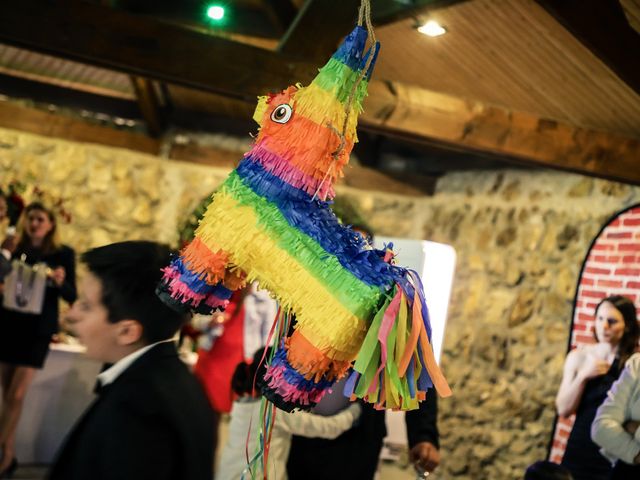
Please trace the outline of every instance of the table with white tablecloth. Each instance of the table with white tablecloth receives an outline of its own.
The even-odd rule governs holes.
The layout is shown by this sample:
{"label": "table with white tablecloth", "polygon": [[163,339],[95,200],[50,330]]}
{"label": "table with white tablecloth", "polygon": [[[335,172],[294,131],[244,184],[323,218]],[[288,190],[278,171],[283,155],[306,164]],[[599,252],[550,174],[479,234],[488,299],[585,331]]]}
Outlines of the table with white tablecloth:
{"label": "table with white tablecloth", "polygon": [[76,421],[94,398],[93,389],[101,364],[84,356],[84,347],[74,345],[52,344],[49,354],[42,370],[38,371],[27,393],[16,436],[16,456],[22,464],[34,463],[43,464],[51,463],[62,441]]}

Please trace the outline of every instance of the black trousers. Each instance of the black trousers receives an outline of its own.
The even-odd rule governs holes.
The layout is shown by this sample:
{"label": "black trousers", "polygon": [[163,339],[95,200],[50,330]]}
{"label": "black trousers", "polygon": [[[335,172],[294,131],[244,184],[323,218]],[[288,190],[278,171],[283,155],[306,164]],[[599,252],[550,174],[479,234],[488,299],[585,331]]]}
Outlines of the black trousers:
{"label": "black trousers", "polygon": [[621,461],[617,461],[612,471],[611,480],[627,480],[640,479],[640,465],[630,465]]}

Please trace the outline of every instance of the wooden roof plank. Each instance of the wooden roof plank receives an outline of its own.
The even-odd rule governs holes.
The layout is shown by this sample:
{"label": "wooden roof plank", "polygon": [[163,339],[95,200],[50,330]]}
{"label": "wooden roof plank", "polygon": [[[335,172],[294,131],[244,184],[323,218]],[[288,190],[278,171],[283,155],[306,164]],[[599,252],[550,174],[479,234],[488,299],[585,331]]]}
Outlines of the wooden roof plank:
{"label": "wooden roof plank", "polygon": [[94,143],[152,154],[158,156],[160,149],[160,142],[143,134],[125,131],[93,124],[83,120],[71,118],[58,114],[46,112],[31,108],[24,107],[6,102],[0,102],[0,127],[28,132],[39,135],[80,142]]}
{"label": "wooden roof plank", "polygon": [[130,79],[136,93],[137,103],[142,116],[146,124],[148,133],[155,138],[159,137],[164,131],[166,123],[152,81],[148,78],[132,75]]}
{"label": "wooden roof plank", "polygon": [[475,151],[501,155],[508,159],[542,167],[566,170],[636,185],[640,185],[640,140],[619,135],[576,127],[522,112],[514,112],[501,108],[464,100],[456,97],[393,82],[374,82],[369,84],[369,95],[365,100],[361,123],[362,128],[414,141],[437,142]]}
{"label": "wooden roof plank", "polygon": [[636,92],[640,94],[640,61],[638,61],[638,52],[640,52],[640,35],[630,26],[623,9],[618,0],[535,0],[600,59],[626,83]]}
{"label": "wooden roof plank", "polygon": [[132,74],[243,98],[251,98],[269,91],[278,91],[297,81],[309,81],[317,70],[310,65],[298,62],[266,50],[195,31],[96,5],[80,2],[53,4],[49,2],[18,2],[0,16],[0,39],[8,43]]}
{"label": "wooden roof plank", "polygon": [[[339,42],[357,23],[361,0],[342,0],[338,1],[318,0],[306,0],[298,14],[281,40],[278,48],[279,52],[303,57],[309,60],[324,60],[332,54]],[[415,0],[411,2],[403,2],[384,0],[371,0],[371,6],[372,24],[380,25],[412,16],[426,8],[438,8],[462,2],[467,0]]]}

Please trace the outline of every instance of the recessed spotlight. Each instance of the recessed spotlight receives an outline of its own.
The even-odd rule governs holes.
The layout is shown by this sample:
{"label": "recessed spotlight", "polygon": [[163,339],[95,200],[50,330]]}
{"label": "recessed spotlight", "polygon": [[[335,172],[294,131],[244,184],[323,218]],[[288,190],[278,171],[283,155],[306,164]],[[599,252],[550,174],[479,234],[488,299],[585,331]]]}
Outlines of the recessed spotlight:
{"label": "recessed spotlight", "polygon": [[439,36],[444,34],[448,31],[437,22],[433,20],[431,20],[418,27],[419,32],[428,36],[433,37]]}
{"label": "recessed spotlight", "polygon": [[207,8],[207,17],[212,20],[217,21],[219,21],[223,19],[225,15],[225,10],[222,6],[216,5],[212,5]]}

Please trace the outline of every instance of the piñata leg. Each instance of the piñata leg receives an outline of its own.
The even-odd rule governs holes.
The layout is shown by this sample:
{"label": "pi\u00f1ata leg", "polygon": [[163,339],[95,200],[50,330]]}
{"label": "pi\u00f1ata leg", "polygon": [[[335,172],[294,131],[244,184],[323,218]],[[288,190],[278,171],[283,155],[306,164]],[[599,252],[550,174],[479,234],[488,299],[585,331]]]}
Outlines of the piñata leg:
{"label": "pi\u00f1ata leg", "polygon": [[224,309],[227,305],[232,292],[244,284],[244,273],[240,270],[231,266],[229,262],[229,254],[221,249],[212,249],[197,236],[193,241],[184,248],[179,256],[174,259],[169,266],[165,268],[162,281],[158,289],[158,293],[163,301],[178,310],[207,314],[216,309]]}
{"label": "pi\u00f1ata leg", "polygon": [[292,411],[297,408],[309,410],[328,392],[335,381],[345,375],[351,364],[351,360],[336,360],[332,359],[309,342],[297,329],[291,336],[281,341],[265,376],[265,383],[262,387],[262,394],[279,408],[285,411]]}

